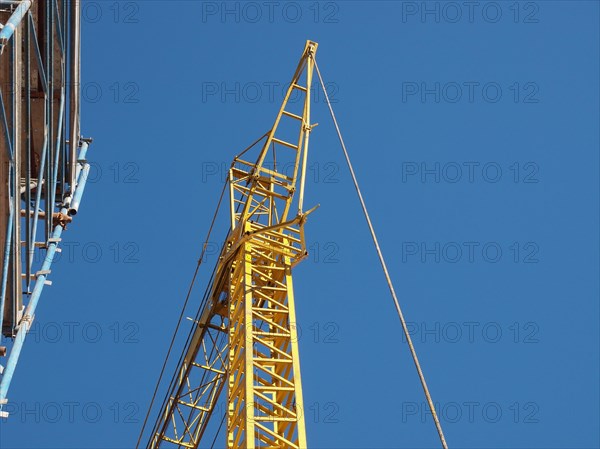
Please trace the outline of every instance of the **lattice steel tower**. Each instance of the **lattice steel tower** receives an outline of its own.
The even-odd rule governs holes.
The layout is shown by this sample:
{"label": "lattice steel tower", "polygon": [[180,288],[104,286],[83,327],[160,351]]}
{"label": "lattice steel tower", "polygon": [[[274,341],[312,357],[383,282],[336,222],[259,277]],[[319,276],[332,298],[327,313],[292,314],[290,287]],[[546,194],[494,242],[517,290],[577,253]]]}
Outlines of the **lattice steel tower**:
{"label": "lattice steel tower", "polygon": [[307,255],[304,231],[305,219],[315,208],[304,213],[303,206],[309,136],[313,126],[310,120],[311,87],[317,44],[308,40],[271,131],[261,138],[262,147],[254,162],[248,162],[245,153],[235,158],[229,172],[228,184],[230,197],[230,230],[221,252],[206,299],[200,309],[155,424],[148,437],[147,448],[178,447],[197,448],[203,437],[222,391],[226,390],[226,439],[228,448],[307,448],[306,441],[292,277],[292,268]]}

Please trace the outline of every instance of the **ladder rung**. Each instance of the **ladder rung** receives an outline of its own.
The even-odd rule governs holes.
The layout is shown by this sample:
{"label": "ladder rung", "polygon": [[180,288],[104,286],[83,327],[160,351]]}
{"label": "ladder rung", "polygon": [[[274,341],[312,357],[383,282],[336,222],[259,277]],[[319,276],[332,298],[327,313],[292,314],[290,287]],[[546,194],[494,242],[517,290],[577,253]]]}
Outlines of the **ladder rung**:
{"label": "ladder rung", "polygon": [[307,88],[294,83],[293,85],[293,89],[294,88],[301,90],[305,92],[307,92]]}
{"label": "ladder rung", "polygon": [[270,332],[258,331],[254,331],[253,334],[256,335],[263,337],[269,337],[276,338],[281,337],[290,338],[292,334],[288,333],[278,333]]}
{"label": "ladder rung", "polygon": [[[38,218],[45,218],[46,216],[46,215],[45,211],[38,211]],[[26,210],[22,209],[20,211],[21,216],[23,217],[27,215]],[[35,213],[35,211],[31,210],[30,211],[30,217],[33,217]]]}
{"label": "ladder rung", "polygon": [[156,433],[154,437],[159,437],[163,440],[177,445],[192,449],[197,446],[193,444],[185,442],[180,439],[181,440],[172,439],[165,435],[160,433]]}
{"label": "ladder rung", "polygon": [[253,387],[257,390],[266,391],[293,391],[296,389],[293,387],[286,387],[276,386],[264,385],[258,386]]}
{"label": "ladder rung", "polygon": [[194,362],[193,365],[193,366],[204,369],[205,370],[214,372],[218,374],[223,375],[225,374],[225,371],[216,369],[206,365],[202,365]]}
{"label": "ladder rung", "polygon": [[188,402],[178,399],[177,402],[179,404],[184,405],[191,408],[205,412],[209,412],[210,410],[206,407],[201,406]]}
{"label": "ladder rung", "polygon": [[[35,242],[34,245],[35,247],[42,248],[46,248],[46,243],[44,242]],[[21,246],[26,246],[26,241],[21,241]]]}
{"label": "ladder rung", "polygon": [[283,114],[292,118],[294,118],[301,121],[304,119],[300,116],[284,110],[282,112]]}
{"label": "ladder rung", "polygon": [[266,416],[260,415],[256,416],[256,415],[252,418],[254,421],[265,422],[293,422],[298,421],[296,417],[288,417]]}
{"label": "ladder rung", "polygon": [[294,362],[290,359],[276,359],[272,358],[254,357],[253,360],[255,364],[268,364],[266,365],[279,363],[290,364]]}
{"label": "ladder rung", "polygon": [[286,314],[290,313],[286,310],[276,309],[270,309],[257,307],[253,307],[253,310],[260,313],[277,314]]}
{"label": "ladder rung", "polygon": [[288,147],[297,150],[298,148],[299,147],[295,145],[285,141],[273,137],[272,141],[274,141],[274,142]]}

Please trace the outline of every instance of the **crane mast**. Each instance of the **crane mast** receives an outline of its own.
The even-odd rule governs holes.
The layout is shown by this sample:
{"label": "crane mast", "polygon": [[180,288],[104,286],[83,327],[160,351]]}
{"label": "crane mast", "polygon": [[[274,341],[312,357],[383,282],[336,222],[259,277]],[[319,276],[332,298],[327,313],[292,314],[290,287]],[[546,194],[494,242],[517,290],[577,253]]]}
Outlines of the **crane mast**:
{"label": "crane mast", "polygon": [[216,405],[222,391],[226,390],[226,439],[228,448],[307,448],[306,440],[292,275],[292,268],[307,255],[303,224],[314,209],[303,211],[304,191],[309,137],[313,126],[310,120],[311,87],[317,43],[308,40],[273,126],[263,138],[261,150],[254,162],[248,162],[244,153],[235,158],[229,172],[230,230],[222,249],[206,298],[197,316],[149,438],[147,448],[170,447],[197,448],[216,409]]}

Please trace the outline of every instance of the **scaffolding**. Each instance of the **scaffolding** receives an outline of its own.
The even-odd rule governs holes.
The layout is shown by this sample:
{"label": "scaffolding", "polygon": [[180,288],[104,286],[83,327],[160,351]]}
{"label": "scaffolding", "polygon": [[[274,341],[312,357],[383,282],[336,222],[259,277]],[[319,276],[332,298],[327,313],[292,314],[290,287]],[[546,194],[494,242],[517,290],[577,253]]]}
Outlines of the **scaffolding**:
{"label": "scaffolding", "polygon": [[80,136],[80,1],[49,0],[45,1],[0,1],[0,242],[4,250],[0,256],[1,285],[0,290],[0,315],[1,319],[0,358],[0,416],[6,417],[7,412],[1,410],[7,402],[7,395],[27,333],[31,327],[44,285],[51,285],[49,277],[54,256],[58,251],[62,232],[77,214],[90,168],[85,158],[91,140]]}

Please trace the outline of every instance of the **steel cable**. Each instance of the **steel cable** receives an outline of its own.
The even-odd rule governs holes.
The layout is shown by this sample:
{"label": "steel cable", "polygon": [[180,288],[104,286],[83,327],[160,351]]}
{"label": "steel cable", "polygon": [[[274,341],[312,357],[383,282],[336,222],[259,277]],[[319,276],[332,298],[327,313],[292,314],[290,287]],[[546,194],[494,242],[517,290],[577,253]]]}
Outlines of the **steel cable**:
{"label": "steel cable", "polygon": [[178,332],[184,316],[187,305],[201,265],[208,245],[210,236],[216,220],[228,182],[225,182],[218,202],[217,207],[208,232],[202,248],[201,254],[196,266],[184,303],[166,356],[160,373],[158,381],[156,386],[146,415],[143,424],[136,446],[138,449],[150,414],[168,361]]}
{"label": "steel cable", "polygon": [[340,143],[357,193],[381,264],[384,274],[408,344],[412,357],[437,430],[443,449],[448,449],[448,448],[440,422],[423,373],[405,320],[388,271],[386,263],[381,250],[364,200],[347,150],[338,124],[322,77],[315,59],[315,66],[326,101],[337,132]]}
{"label": "steel cable", "polygon": [[[226,189],[229,181],[225,180],[216,209],[213,217],[198,261],[177,324],[156,385],[148,410],[144,420],[136,446],[136,449],[139,447],[159,388],[177,335],[185,314],[191,293],[194,285],[208,245],[210,236],[217,218]],[[201,304],[195,319],[198,320],[210,290],[217,266],[215,265]],[[268,131],[252,143],[234,158],[234,162],[268,135],[270,131]],[[168,391],[172,388],[177,372],[175,372],[169,384]],[[157,420],[151,434],[155,433],[159,420]],[[168,398],[168,393],[162,405],[164,407]],[[192,332],[190,332],[186,346],[189,342]],[[183,353],[178,361],[180,365]],[[236,210],[239,210],[239,203]]]}

